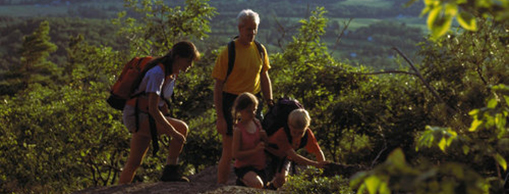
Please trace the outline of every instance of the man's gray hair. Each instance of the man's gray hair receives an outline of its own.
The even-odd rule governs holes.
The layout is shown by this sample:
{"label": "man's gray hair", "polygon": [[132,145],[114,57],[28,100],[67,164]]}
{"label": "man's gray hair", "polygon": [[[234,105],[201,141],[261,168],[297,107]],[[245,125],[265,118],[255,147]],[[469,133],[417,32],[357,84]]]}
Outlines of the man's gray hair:
{"label": "man's gray hair", "polygon": [[260,22],[259,14],[250,9],[244,9],[239,13],[237,17],[238,23],[240,25],[244,24],[243,23],[246,19],[250,19],[254,20],[254,22],[258,25]]}

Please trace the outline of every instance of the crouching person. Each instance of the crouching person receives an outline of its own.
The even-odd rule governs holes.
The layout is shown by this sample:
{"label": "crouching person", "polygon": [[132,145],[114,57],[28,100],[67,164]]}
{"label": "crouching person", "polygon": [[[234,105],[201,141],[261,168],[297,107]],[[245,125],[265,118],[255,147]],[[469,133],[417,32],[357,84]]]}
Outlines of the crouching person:
{"label": "crouching person", "polygon": [[[295,162],[302,165],[309,165],[322,168],[330,162],[325,161],[325,157],[314,135],[309,128],[311,120],[308,112],[304,109],[296,109],[291,112],[288,117],[288,127],[279,128],[279,130],[269,137],[269,145],[266,149],[269,153],[270,164],[267,166],[268,176],[273,178],[268,187],[270,189],[276,189],[282,186],[286,182],[290,167],[291,161]],[[296,153],[297,150],[305,147],[307,151],[315,156],[315,160],[309,159]]]}

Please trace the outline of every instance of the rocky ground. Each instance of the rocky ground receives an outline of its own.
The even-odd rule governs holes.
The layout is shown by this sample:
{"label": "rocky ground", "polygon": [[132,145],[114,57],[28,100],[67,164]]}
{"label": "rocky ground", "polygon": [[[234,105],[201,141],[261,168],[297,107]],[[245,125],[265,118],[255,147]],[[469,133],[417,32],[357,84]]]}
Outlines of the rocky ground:
{"label": "rocky ground", "polygon": [[235,186],[235,174],[230,174],[228,183],[224,185],[216,184],[217,168],[214,166],[206,169],[195,175],[189,177],[190,181],[189,183],[177,182],[165,182],[143,183],[137,183],[126,185],[120,185],[105,187],[101,187],[91,188],[75,192],[75,194],[148,194],[167,194],[171,193],[188,194],[204,193],[209,194],[225,194],[242,193],[246,194],[263,193],[278,193],[276,191],[256,189],[238,186]]}
{"label": "rocky ground", "polygon": [[[143,183],[136,183],[125,185],[119,185],[104,187],[91,188],[76,192],[73,194],[148,194],[167,194],[171,193],[186,194],[194,194],[198,193],[213,194],[244,194],[267,193],[269,194],[274,193],[283,193],[282,191],[278,191],[257,189],[238,186],[235,186],[235,179],[236,177],[232,170],[227,183],[228,184],[220,185],[216,183],[217,173],[217,166],[212,166],[201,171],[197,174],[188,177],[191,182],[165,182]],[[365,167],[353,165],[345,165],[332,163],[324,169],[322,176],[331,177],[329,176],[342,175],[348,177],[361,170],[365,170]]]}

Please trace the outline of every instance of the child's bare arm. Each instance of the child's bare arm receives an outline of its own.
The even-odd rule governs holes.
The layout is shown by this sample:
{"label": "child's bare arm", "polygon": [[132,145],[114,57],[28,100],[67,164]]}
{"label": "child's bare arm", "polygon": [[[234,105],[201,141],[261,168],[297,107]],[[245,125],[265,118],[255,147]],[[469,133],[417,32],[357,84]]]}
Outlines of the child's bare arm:
{"label": "child's bare arm", "polygon": [[322,150],[318,151],[320,152],[315,153],[316,159],[319,163],[320,162],[326,161],[324,154]]}
{"label": "child's bare arm", "polygon": [[[286,152],[286,153],[289,158],[299,164],[307,165],[311,165],[319,168],[323,168],[326,162],[322,161],[317,161],[311,160],[303,156],[296,153],[295,150],[291,149]],[[324,158],[321,159],[325,160]]]}

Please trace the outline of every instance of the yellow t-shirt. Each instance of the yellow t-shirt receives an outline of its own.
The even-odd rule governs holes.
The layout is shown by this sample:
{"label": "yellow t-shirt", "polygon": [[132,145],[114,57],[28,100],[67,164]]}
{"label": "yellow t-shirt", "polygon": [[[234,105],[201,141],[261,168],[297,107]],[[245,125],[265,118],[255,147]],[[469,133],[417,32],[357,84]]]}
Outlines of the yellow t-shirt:
{"label": "yellow t-shirt", "polygon": [[[240,44],[236,39],[235,41],[235,60],[233,68],[224,85],[223,90],[225,92],[238,95],[244,92],[250,92],[255,94],[261,91],[260,74],[262,66],[264,72],[270,69],[269,59],[264,45],[264,61],[263,63],[259,52],[255,43],[253,42],[248,46]],[[228,48],[225,46],[216,60],[214,68],[213,67],[212,77],[221,80],[225,80],[228,68]]]}

